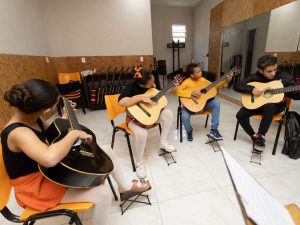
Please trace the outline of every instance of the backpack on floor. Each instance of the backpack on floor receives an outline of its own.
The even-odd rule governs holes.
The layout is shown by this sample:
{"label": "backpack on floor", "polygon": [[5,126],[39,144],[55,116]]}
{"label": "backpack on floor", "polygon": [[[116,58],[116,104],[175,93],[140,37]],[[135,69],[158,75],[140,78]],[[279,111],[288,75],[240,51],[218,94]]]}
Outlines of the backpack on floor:
{"label": "backpack on floor", "polygon": [[300,158],[300,115],[296,112],[291,111],[287,113],[286,117],[285,136],[284,146],[283,147],[282,154],[288,155],[291,159],[296,159]]}

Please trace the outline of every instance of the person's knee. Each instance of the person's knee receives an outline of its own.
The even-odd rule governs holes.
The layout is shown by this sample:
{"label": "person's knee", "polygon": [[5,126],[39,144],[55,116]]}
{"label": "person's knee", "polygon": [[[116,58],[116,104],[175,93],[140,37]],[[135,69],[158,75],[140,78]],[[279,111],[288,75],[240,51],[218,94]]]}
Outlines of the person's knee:
{"label": "person's knee", "polygon": [[161,113],[161,115],[164,119],[171,120],[173,119],[173,112],[169,109],[164,109]]}
{"label": "person's knee", "polygon": [[183,109],[182,112],[182,119],[184,120],[188,120],[190,118],[190,114],[187,110]]}
{"label": "person's knee", "polygon": [[148,135],[148,130],[143,128],[139,129],[138,131],[134,132],[135,138],[139,140],[146,140]]}
{"label": "person's knee", "polygon": [[241,109],[237,112],[236,117],[238,121],[240,121],[244,119],[245,117],[245,115],[242,109]]}

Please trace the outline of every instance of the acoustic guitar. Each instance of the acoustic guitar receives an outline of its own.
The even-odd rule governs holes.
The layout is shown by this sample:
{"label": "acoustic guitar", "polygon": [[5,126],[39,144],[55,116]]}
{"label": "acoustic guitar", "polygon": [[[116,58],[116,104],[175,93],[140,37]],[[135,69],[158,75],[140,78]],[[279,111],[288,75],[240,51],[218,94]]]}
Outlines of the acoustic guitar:
{"label": "acoustic guitar", "polygon": [[300,91],[300,85],[296,86],[294,86],[284,87],[281,81],[282,80],[274,80],[276,81],[266,82],[268,83],[252,82],[251,82],[247,84],[253,86],[258,89],[263,91],[262,95],[260,96],[254,96],[253,94],[249,94],[243,93],[242,96],[242,104],[245,108],[250,109],[256,109],[268,103],[278,103],[284,100],[284,93],[292,92],[296,91]]}
{"label": "acoustic guitar", "polygon": [[173,81],[168,84],[164,89],[160,90],[160,91],[155,88],[150,88],[143,94],[139,96],[143,96],[150,97],[153,103],[154,104],[149,104],[143,103],[141,102],[126,108],[127,115],[133,119],[146,126],[150,126],[156,123],[159,117],[161,110],[166,106],[168,102],[166,97],[164,95],[170,88],[182,82],[183,78],[182,79],[182,75],[176,75],[173,80]]}
{"label": "acoustic guitar", "polygon": [[80,140],[76,141],[71,148],[67,156],[59,163],[56,166],[49,168],[39,165],[39,170],[47,179],[64,186],[74,188],[91,188],[100,185],[114,168],[112,160],[109,157],[97,144],[95,135],[91,130],[79,124],[73,109],[68,100],[69,99],[63,98],[64,103],[68,114],[69,120],[59,118],[54,121],[45,132],[46,138],[49,144],[56,143],[66,136],[69,131],[74,129],[78,130],[82,130],[93,136],[93,140],[89,145]]}
{"label": "acoustic guitar", "polygon": [[212,83],[208,81],[207,82],[203,82],[200,87],[197,87],[197,89],[191,89],[194,90],[198,90],[203,94],[199,97],[191,96],[191,98],[180,97],[180,101],[182,105],[190,111],[196,113],[201,111],[205,107],[206,103],[209,99],[214,98],[217,94],[217,89],[214,87],[226,79],[226,75],[230,73],[234,73],[234,77],[241,70],[235,67],[231,70],[228,71],[225,75],[213,82]]}

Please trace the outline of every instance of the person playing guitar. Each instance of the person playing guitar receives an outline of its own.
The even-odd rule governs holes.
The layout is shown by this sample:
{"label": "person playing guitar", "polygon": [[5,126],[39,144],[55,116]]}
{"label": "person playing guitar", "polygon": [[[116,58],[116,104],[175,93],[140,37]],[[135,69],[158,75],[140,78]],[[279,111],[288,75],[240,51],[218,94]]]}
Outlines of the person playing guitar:
{"label": "person playing guitar", "polygon": [[[134,81],[128,84],[122,91],[119,97],[119,105],[125,107],[129,107],[135,105],[139,103],[154,104],[150,97],[142,96],[145,92],[151,88],[155,87],[155,83],[154,76],[149,72],[145,70],[140,67],[135,67],[133,71],[132,75],[134,75]],[[141,123],[137,121],[132,118],[127,114],[126,121],[128,126],[133,132],[135,136],[136,163],[136,176],[140,179],[145,179],[147,175],[145,167],[143,161],[144,152],[146,145],[147,137],[149,128],[154,126],[145,126]],[[160,139],[159,143],[161,148],[167,152],[171,152],[175,151],[175,147],[167,142],[167,137],[171,128],[172,123],[173,119],[173,114],[171,110],[166,108],[161,111],[158,121],[162,124],[162,130]]]}
{"label": "person playing guitar", "polygon": [[[47,144],[45,138],[45,130],[48,125],[41,118],[44,114],[54,112],[59,101],[59,92],[57,88],[49,82],[38,79],[32,79],[20,84],[14,85],[11,89],[5,92],[4,98],[10,105],[16,108],[15,112],[3,129],[1,133],[1,142],[5,167],[14,189],[17,202],[20,206],[42,211],[55,207],[58,203],[79,202],[84,202],[89,201],[95,204],[93,217],[91,223],[95,225],[108,225],[111,202],[111,191],[107,185],[101,185],[88,189],[73,189],[62,186],[44,177],[38,168],[38,164],[47,167],[53,167],[61,161],[68,153],[74,143],[78,140],[82,140],[87,143],[91,143],[93,136],[81,130],[72,130],[67,133],[65,137],[51,145]],[[114,164],[114,168],[111,174],[118,184],[119,191],[121,194],[121,199],[126,199],[151,188],[149,182],[142,183],[128,179],[109,146],[102,146],[103,151],[110,157]]]}
{"label": "person playing guitar", "polygon": [[[192,63],[187,66],[186,73],[190,77],[183,81],[180,86],[175,89],[174,93],[176,96],[188,98],[195,97],[201,97],[202,93],[199,87],[203,87],[204,82],[206,87],[210,82],[202,76],[202,71],[198,64]],[[220,108],[220,104],[219,100],[215,98],[210,98],[206,103],[203,110],[209,109],[213,110],[212,111],[211,125],[210,136],[218,141],[223,139],[221,135],[218,130],[219,122]],[[188,141],[193,141],[193,129],[190,121],[190,117],[194,113],[190,111],[185,107],[183,107],[182,112],[182,120],[184,127],[187,132],[187,137]],[[224,87],[226,87],[231,80],[233,75],[232,73],[228,73],[226,79],[222,82],[218,83],[215,87],[217,89]]]}
{"label": "person playing guitar", "polygon": [[[273,116],[281,112],[285,109],[285,102],[280,102],[278,103],[269,103],[262,106],[256,109],[249,109],[242,107],[236,115],[236,117],[243,128],[252,140],[254,145],[254,149],[261,151],[265,150],[265,136],[268,131],[272,121]],[[252,85],[248,84],[250,82],[257,82],[266,83],[271,81],[280,80],[284,87],[297,86],[291,75],[288,74],[279,70],[278,71],[277,59],[275,56],[269,55],[264,55],[258,59],[257,64],[258,70],[256,73],[249,76],[245,78],[238,83],[234,85],[233,89],[237,92],[241,93],[248,94],[255,97],[263,95],[263,90],[259,89]],[[257,134],[253,129],[250,124],[249,118],[257,114],[262,114],[262,118]],[[293,99],[300,99],[300,93],[294,92],[289,92],[291,93],[286,93],[286,97]]]}

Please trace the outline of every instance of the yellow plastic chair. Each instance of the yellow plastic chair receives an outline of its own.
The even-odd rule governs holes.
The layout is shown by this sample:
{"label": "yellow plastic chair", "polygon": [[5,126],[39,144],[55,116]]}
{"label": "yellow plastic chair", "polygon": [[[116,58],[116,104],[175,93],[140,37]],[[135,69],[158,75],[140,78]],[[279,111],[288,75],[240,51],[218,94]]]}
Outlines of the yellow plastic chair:
{"label": "yellow plastic chair", "polygon": [[[105,95],[105,102],[108,115],[108,119],[109,119],[113,128],[111,147],[112,148],[114,147],[115,135],[118,131],[120,131],[124,132],[124,135],[126,138],[127,143],[129,151],[131,161],[133,170],[135,173],[136,169],[133,154],[129,136],[133,134],[133,131],[129,129],[126,123],[127,122],[120,123],[122,124],[115,125],[114,119],[119,116],[119,115],[124,113],[125,115],[126,108],[119,105],[118,100],[120,94],[116,94],[114,95]],[[161,127],[159,123],[158,126],[161,133]]]}
{"label": "yellow plastic chair", "polygon": [[[286,99],[286,104],[284,112],[277,114],[273,116],[272,122],[277,122],[279,123],[277,132],[273,148],[272,153],[272,155],[274,155],[276,154],[276,150],[277,148],[278,142],[280,135],[283,123],[285,119],[286,115],[289,110],[291,103],[291,99],[287,98]],[[239,123],[237,120],[236,127],[234,135],[234,142],[237,138],[238,128],[239,127]],[[260,114],[252,116],[252,118],[257,119],[262,119],[262,115]]]}
{"label": "yellow plastic chair", "polygon": [[[183,107],[180,101],[180,98],[178,98],[179,102],[179,105],[177,111],[177,129],[176,127],[177,131],[179,127],[180,130],[180,142],[183,142],[182,127],[182,109]],[[209,117],[211,114],[212,113],[211,110],[205,110],[198,113],[192,115],[202,115],[206,116],[205,128],[207,128],[208,121]]]}
{"label": "yellow plastic chair", "polygon": [[[67,84],[71,82],[74,82],[79,81],[81,84],[81,77],[79,72],[76,72],[72,73],[58,73],[58,78],[60,86],[61,85]],[[63,94],[64,97],[74,101],[79,100],[81,104],[82,109],[84,114],[86,114],[85,105],[85,101],[84,99],[82,87],[81,88],[72,92],[65,94]],[[60,110],[59,108],[59,111],[61,114]],[[60,105],[61,107],[61,104]]]}
{"label": "yellow plastic chair", "polygon": [[0,191],[1,189],[0,196],[0,211],[3,216],[9,221],[17,223],[23,223],[23,225],[32,225],[38,220],[52,217],[61,216],[66,216],[70,218],[69,224],[83,225],[81,221],[77,214],[77,213],[86,211],[90,209],[94,205],[92,202],[70,203],[64,203],[60,204],[53,208],[49,210],[44,212],[35,210],[28,208],[24,209],[21,215],[16,215],[11,212],[6,206],[9,200],[12,188],[11,184],[4,165],[2,154],[2,147],[0,143]]}

